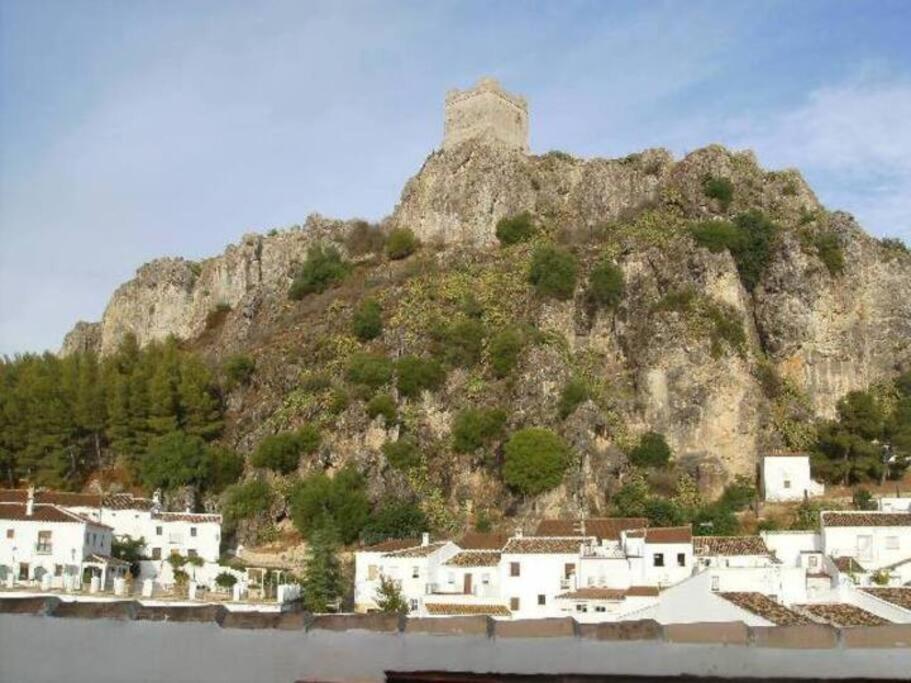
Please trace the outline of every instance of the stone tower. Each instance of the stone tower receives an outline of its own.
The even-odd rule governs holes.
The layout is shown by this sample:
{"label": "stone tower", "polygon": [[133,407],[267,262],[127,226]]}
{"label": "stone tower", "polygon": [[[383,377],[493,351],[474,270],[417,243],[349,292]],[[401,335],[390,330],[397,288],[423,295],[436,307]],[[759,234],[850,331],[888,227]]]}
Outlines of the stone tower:
{"label": "stone tower", "polygon": [[455,89],[448,92],[446,96],[443,149],[447,150],[469,139],[477,138],[528,153],[528,106],[525,99],[506,92],[494,78],[481,78],[473,88],[463,91]]}

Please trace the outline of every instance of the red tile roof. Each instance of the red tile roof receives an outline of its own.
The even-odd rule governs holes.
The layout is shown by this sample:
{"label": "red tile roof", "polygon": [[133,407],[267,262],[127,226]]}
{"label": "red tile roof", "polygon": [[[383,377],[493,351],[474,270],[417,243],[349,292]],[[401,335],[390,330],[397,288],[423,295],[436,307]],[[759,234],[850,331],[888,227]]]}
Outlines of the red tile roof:
{"label": "red tile roof", "polygon": [[[86,507],[97,508],[102,506],[102,498],[99,494],[36,490],[35,495],[35,502],[57,505],[64,507]],[[152,508],[151,500],[144,498],[138,498],[129,493],[114,493],[104,496],[104,507],[112,509],[130,509],[147,510]],[[28,494],[27,489],[0,489],[0,502],[11,502],[26,503]]]}
{"label": "red tile roof", "polygon": [[542,520],[539,524],[534,535],[539,536],[563,537],[574,536],[594,536],[602,540],[619,540],[621,531],[646,527],[649,521],[644,518],[588,518],[583,520],[548,519]]}
{"label": "red tile roof", "polygon": [[535,536],[533,537],[511,538],[503,549],[503,554],[578,554],[584,539],[580,537],[560,538],[552,538]]}
{"label": "red tile roof", "polygon": [[738,555],[767,555],[771,553],[760,536],[701,536],[693,538],[694,553],[699,556],[727,555],[731,556]]}
{"label": "red tile roof", "polygon": [[506,606],[495,604],[453,603],[425,603],[425,608],[429,614],[442,616],[467,615],[510,616],[512,616],[510,610]]}
{"label": "red tile roof", "polygon": [[778,603],[764,594],[756,592],[724,592],[716,594],[743,609],[759,616],[777,625],[792,625],[811,624],[812,620]]}
{"label": "red tile roof", "polygon": [[387,539],[381,542],[365,547],[364,550],[370,552],[389,552],[419,546],[421,542],[421,538],[408,538],[404,539]]}
{"label": "red tile roof", "polygon": [[106,529],[113,529],[111,527],[86,518],[55,505],[45,504],[35,504],[31,516],[27,515],[27,504],[13,503],[0,503],[0,519],[15,521],[34,521],[52,523],[80,523]]}
{"label": "red tile roof", "polygon": [[457,541],[457,545],[464,550],[501,550],[508,540],[508,535],[504,533],[467,532]]}
{"label": "red tile roof", "polygon": [[631,586],[626,590],[627,596],[644,597],[649,597],[658,596],[660,592],[658,587],[654,586]]}
{"label": "red tile roof", "polygon": [[654,543],[675,544],[684,543],[689,544],[692,540],[692,529],[690,525],[685,526],[671,527],[653,527],[646,529],[645,538],[646,543]]}
{"label": "red tile roof", "polygon": [[443,564],[448,566],[467,567],[474,567],[497,566],[499,563],[501,555],[499,551],[481,550],[463,551],[458,553]]}
{"label": "red tile roof", "polygon": [[818,603],[814,604],[794,605],[795,608],[807,613],[815,619],[840,627],[867,626],[875,626],[889,624],[889,621],[851,604],[843,603]]}
{"label": "red tile roof", "polygon": [[444,541],[442,542],[429,543],[428,545],[420,545],[390,552],[385,553],[384,557],[394,557],[417,558],[425,557],[430,555],[444,546],[448,542]]}
{"label": "red tile roof", "polygon": [[164,521],[182,521],[196,524],[213,522],[216,523],[221,523],[222,519],[222,515],[216,514],[184,513],[173,512],[161,512],[157,513],[153,513],[152,518]]}
{"label": "red tile roof", "polygon": [[825,511],[820,514],[821,525],[831,527],[896,527],[911,526],[911,513],[905,513],[849,511]]}
{"label": "red tile roof", "polygon": [[620,601],[624,600],[626,596],[626,590],[622,589],[615,589],[591,587],[580,588],[573,591],[558,595],[557,599],[584,600],[597,600]]}

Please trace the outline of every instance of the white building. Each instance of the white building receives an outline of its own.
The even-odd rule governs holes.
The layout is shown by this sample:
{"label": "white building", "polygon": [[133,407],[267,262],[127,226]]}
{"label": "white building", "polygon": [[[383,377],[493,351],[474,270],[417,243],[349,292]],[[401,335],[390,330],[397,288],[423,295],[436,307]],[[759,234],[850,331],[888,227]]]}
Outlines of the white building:
{"label": "white building", "polygon": [[892,497],[882,497],[877,499],[878,510],[884,512],[911,512],[911,497],[905,497],[896,496]]}
{"label": "white building", "polygon": [[105,588],[126,572],[128,564],[110,557],[113,529],[55,505],[35,502],[34,496],[27,495],[26,502],[0,502],[0,578],[8,587],[18,583],[37,584],[47,588],[79,588],[84,581],[90,582],[93,576],[98,578],[94,589]]}
{"label": "white building", "polygon": [[899,513],[856,511],[827,511],[820,513],[820,533],[825,554],[832,558],[845,557],[854,559],[866,572],[884,572],[889,575],[889,582],[898,585],[903,585],[911,581],[911,524],[911,513]]}
{"label": "white building", "polygon": [[817,497],[824,494],[824,485],[811,479],[810,456],[805,454],[785,453],[765,455],[762,465],[762,486],[765,500],[771,502],[801,501],[805,498]]}

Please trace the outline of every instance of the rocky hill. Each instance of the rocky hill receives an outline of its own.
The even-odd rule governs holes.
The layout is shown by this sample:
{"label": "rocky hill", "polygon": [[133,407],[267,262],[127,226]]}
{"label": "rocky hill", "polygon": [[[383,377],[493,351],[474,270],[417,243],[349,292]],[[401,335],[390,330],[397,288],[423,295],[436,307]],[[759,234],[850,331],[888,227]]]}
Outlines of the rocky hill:
{"label": "rocky hill", "polygon": [[[710,494],[735,474],[753,475],[758,456],[768,449],[805,447],[810,420],[833,415],[836,401],[847,392],[883,382],[911,366],[911,255],[898,243],[870,238],[848,214],[827,212],[797,171],[763,171],[750,152],[734,153],[713,145],[675,161],[665,150],[650,150],[620,159],[578,159],[559,152],[536,156],[476,140],[433,153],[404,189],[400,203],[380,227],[310,216],[304,226],[244,238],[220,255],[201,262],[165,258],[145,265],[114,293],[100,323],[79,323],[64,341],[63,353],[89,348],[109,355],[129,332],[142,344],[174,334],[219,368],[231,355],[248,354],[257,364],[251,383],[229,393],[227,442],[246,453],[268,434],[315,421],[325,428],[324,447],[301,468],[335,468],[351,461],[367,472],[374,494],[412,489],[453,516],[479,506],[515,511],[602,511],[625,465],[624,451],[643,431],[663,432],[680,462]],[[510,494],[496,475],[498,445],[470,455],[454,453],[450,435],[456,412],[469,406],[500,407],[507,413],[507,430],[539,424],[556,430],[572,445],[575,460],[562,485],[532,502]],[[365,351],[390,357],[439,355],[448,342],[445,330],[464,319],[480,322],[480,362],[449,362],[443,386],[410,398],[390,387],[398,418],[368,417],[365,394],[351,389],[347,372],[353,355]],[[355,266],[339,285],[296,301],[288,298],[289,287],[310,246],[333,243]],[[534,249],[550,242],[572,252],[580,267],[574,293],[567,298],[543,296],[527,280]],[[776,226],[767,244],[768,260],[753,268],[735,248],[720,248],[705,231],[740,220],[742,231],[758,230],[750,219]],[[624,294],[614,307],[596,306],[590,295],[589,277],[595,264],[607,259],[623,270]],[[426,455],[426,467],[407,477],[387,463],[381,447],[407,433]],[[521,338],[518,366],[503,377],[491,365],[491,340],[508,328]],[[383,334],[365,343],[352,333],[353,311],[368,297],[380,302]],[[498,220],[527,213],[537,231],[531,240],[506,247],[495,237]],[[422,246],[407,258],[389,259],[382,249],[383,235],[399,227],[413,230]],[[582,400],[560,415],[560,393],[574,379],[586,387]]]}

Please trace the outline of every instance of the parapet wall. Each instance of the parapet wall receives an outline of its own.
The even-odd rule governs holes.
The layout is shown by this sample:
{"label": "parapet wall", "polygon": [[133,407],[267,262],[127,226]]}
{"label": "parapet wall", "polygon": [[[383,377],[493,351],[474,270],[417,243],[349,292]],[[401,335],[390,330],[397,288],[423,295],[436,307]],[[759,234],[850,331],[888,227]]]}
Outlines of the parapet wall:
{"label": "parapet wall", "polygon": [[529,149],[528,140],[528,107],[525,99],[506,92],[494,79],[481,79],[475,87],[465,91],[453,90],[446,94],[443,149],[450,149],[470,139],[480,139],[488,143],[499,144],[527,153]]}
{"label": "parapet wall", "polygon": [[890,679],[903,677],[911,668],[911,624],[843,629],[819,625],[787,627],[748,627],[741,623],[700,623],[663,626],[651,620],[581,625],[571,618],[535,620],[497,621],[484,617],[413,619],[387,615],[313,615],[302,612],[268,613],[231,613],[222,606],[186,607],[147,607],[136,602],[68,603],[52,598],[0,598],[0,680],[33,681],[57,680],[128,681],[136,680],[261,681],[279,680],[384,681],[386,671],[462,671],[522,674],[600,674],[654,676],[690,676]]}

